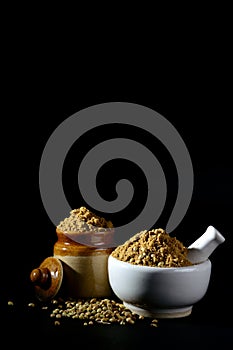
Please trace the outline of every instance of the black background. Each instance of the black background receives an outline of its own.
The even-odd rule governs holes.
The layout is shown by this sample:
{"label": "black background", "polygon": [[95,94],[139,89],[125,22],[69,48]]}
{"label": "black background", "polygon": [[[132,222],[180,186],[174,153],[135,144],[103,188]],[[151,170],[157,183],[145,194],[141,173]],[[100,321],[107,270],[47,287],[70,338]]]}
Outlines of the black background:
{"label": "black background", "polygon": [[[104,348],[120,348],[141,347],[145,341],[170,345],[180,343],[198,345],[228,344],[232,339],[232,270],[232,182],[233,178],[231,125],[232,113],[231,99],[232,95],[228,43],[219,38],[216,45],[216,37],[202,43],[193,41],[189,45],[185,39],[181,44],[183,52],[174,44],[162,58],[159,50],[145,51],[144,60],[136,60],[138,49],[127,56],[123,52],[117,56],[113,46],[100,58],[94,46],[91,55],[82,56],[84,49],[75,51],[67,49],[64,60],[61,54],[64,49],[59,43],[30,40],[23,41],[16,37],[13,47],[15,55],[6,55],[7,63],[4,70],[4,90],[2,94],[4,107],[2,132],[5,137],[2,146],[3,205],[2,250],[4,257],[2,261],[1,301],[4,312],[7,300],[14,300],[18,308],[5,325],[16,335],[19,323],[24,330],[19,338],[24,344],[30,332],[54,341],[69,338],[72,344],[88,337]],[[211,255],[212,273],[208,293],[194,308],[192,315],[185,319],[161,321],[161,327],[149,331],[145,328],[96,328],[85,330],[72,326],[68,329],[56,331],[43,318],[25,315],[24,306],[33,295],[33,290],[29,280],[30,271],[39,265],[45,257],[52,255],[56,238],[55,229],[43,207],[40,196],[38,178],[40,159],[47,140],[58,125],[68,117],[84,108],[104,102],[126,102],[135,103],[151,108],[162,115],[173,124],[183,139],[189,151],[194,169],[194,188],[192,200],[185,216],[173,234],[187,245],[204,232],[209,225],[214,225],[227,240]],[[64,171],[64,185],[72,207],[86,205],[69,182],[69,173],[75,183],[71,154]],[[109,218],[116,222],[127,221],[138,210],[136,204],[126,212]],[[170,159],[162,160],[164,169],[169,172],[172,168]],[[166,215],[154,226],[166,224]],[[93,132],[91,142],[98,142],[101,133],[101,129],[96,140]],[[135,169],[128,167],[127,174],[130,178]],[[168,157],[161,148],[158,157]],[[90,145],[87,139],[83,141],[83,147]],[[155,143],[145,140],[145,135],[139,135],[144,142]],[[139,173],[139,184],[142,179]]]}

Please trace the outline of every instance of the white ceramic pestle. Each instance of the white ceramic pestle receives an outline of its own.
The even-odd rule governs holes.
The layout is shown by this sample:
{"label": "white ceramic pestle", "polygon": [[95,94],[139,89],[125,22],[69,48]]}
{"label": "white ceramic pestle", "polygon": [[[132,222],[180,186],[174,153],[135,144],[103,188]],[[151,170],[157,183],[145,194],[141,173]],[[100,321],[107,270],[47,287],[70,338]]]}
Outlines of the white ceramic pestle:
{"label": "white ceramic pestle", "polygon": [[193,264],[202,262],[208,259],[208,258],[216,248],[217,246],[225,241],[225,238],[221,235],[217,229],[212,226],[209,226],[203,235],[201,236],[194,242],[189,246],[188,247],[188,258]]}

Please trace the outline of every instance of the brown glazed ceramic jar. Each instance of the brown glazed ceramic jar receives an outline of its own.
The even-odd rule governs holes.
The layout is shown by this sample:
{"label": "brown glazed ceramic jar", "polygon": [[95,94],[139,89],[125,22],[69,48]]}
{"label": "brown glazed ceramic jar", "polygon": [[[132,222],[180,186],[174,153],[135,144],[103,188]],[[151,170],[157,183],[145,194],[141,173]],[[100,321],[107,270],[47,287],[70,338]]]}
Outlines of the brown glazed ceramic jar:
{"label": "brown glazed ceramic jar", "polygon": [[[101,242],[98,247],[98,240],[100,237],[100,233],[71,233],[67,234],[56,228],[57,240],[54,245],[54,257],[58,259],[62,262],[63,270],[63,288],[68,296],[76,298],[101,297],[108,297],[113,294],[108,279],[108,258],[114,248],[109,248],[111,238],[111,234],[106,235],[105,242],[101,238]],[[89,239],[95,242],[95,244],[90,244]],[[86,239],[87,246],[85,243]]]}

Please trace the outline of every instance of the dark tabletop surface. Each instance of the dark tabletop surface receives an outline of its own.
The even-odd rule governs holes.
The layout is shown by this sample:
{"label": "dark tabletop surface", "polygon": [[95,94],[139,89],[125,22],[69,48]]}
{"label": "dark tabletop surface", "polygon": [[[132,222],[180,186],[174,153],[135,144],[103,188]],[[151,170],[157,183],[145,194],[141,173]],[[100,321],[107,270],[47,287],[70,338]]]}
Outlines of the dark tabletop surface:
{"label": "dark tabletop surface", "polygon": [[[229,308],[224,301],[211,300],[209,292],[205,299],[194,306],[190,316],[177,319],[158,319],[158,327],[151,327],[149,318],[131,325],[99,325],[99,324],[84,326],[80,320],[73,320],[68,319],[62,320],[59,326],[54,324],[54,320],[50,316],[49,309],[45,310],[39,306],[31,295],[24,298],[9,298],[14,300],[14,306],[7,306],[5,301],[1,300],[1,316],[2,320],[1,331],[1,338],[6,339],[8,346],[15,344],[25,346],[54,346],[58,347],[69,346],[74,346],[78,347],[83,346],[88,349],[97,346],[107,350],[108,348],[115,349],[140,349],[143,347],[158,346],[168,350],[171,346],[174,349],[186,348],[195,349],[197,348],[202,349],[217,346],[227,350],[233,342],[233,327],[231,317],[223,308]],[[30,302],[35,302],[36,306],[32,307],[28,306]]]}

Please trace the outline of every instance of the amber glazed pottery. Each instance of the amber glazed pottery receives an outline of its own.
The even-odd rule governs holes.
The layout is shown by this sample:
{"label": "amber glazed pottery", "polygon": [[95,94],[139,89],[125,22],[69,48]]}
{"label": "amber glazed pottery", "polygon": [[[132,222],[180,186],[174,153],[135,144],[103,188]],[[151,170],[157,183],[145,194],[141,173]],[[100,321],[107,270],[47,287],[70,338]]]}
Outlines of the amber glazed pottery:
{"label": "amber glazed pottery", "polygon": [[101,245],[89,245],[78,243],[84,241],[85,235],[89,235],[89,239],[95,235],[85,234],[87,233],[70,233],[68,235],[57,228],[56,231],[58,239],[54,246],[54,257],[58,259],[62,262],[63,270],[63,289],[65,289],[67,294],[72,297],[99,297],[110,296],[112,293],[108,278],[108,258],[114,248],[109,248],[109,240],[106,248]]}
{"label": "amber glazed pottery", "polygon": [[100,297],[110,297],[113,293],[109,283],[108,274],[108,258],[114,248],[111,248],[111,243],[113,231],[107,232],[79,232],[65,233],[56,228],[57,240],[54,245],[53,250],[53,256],[47,258],[36,268],[31,271],[30,277],[31,281],[34,285],[36,295],[40,300],[45,301],[54,298],[58,294],[63,297],[81,298]]}

